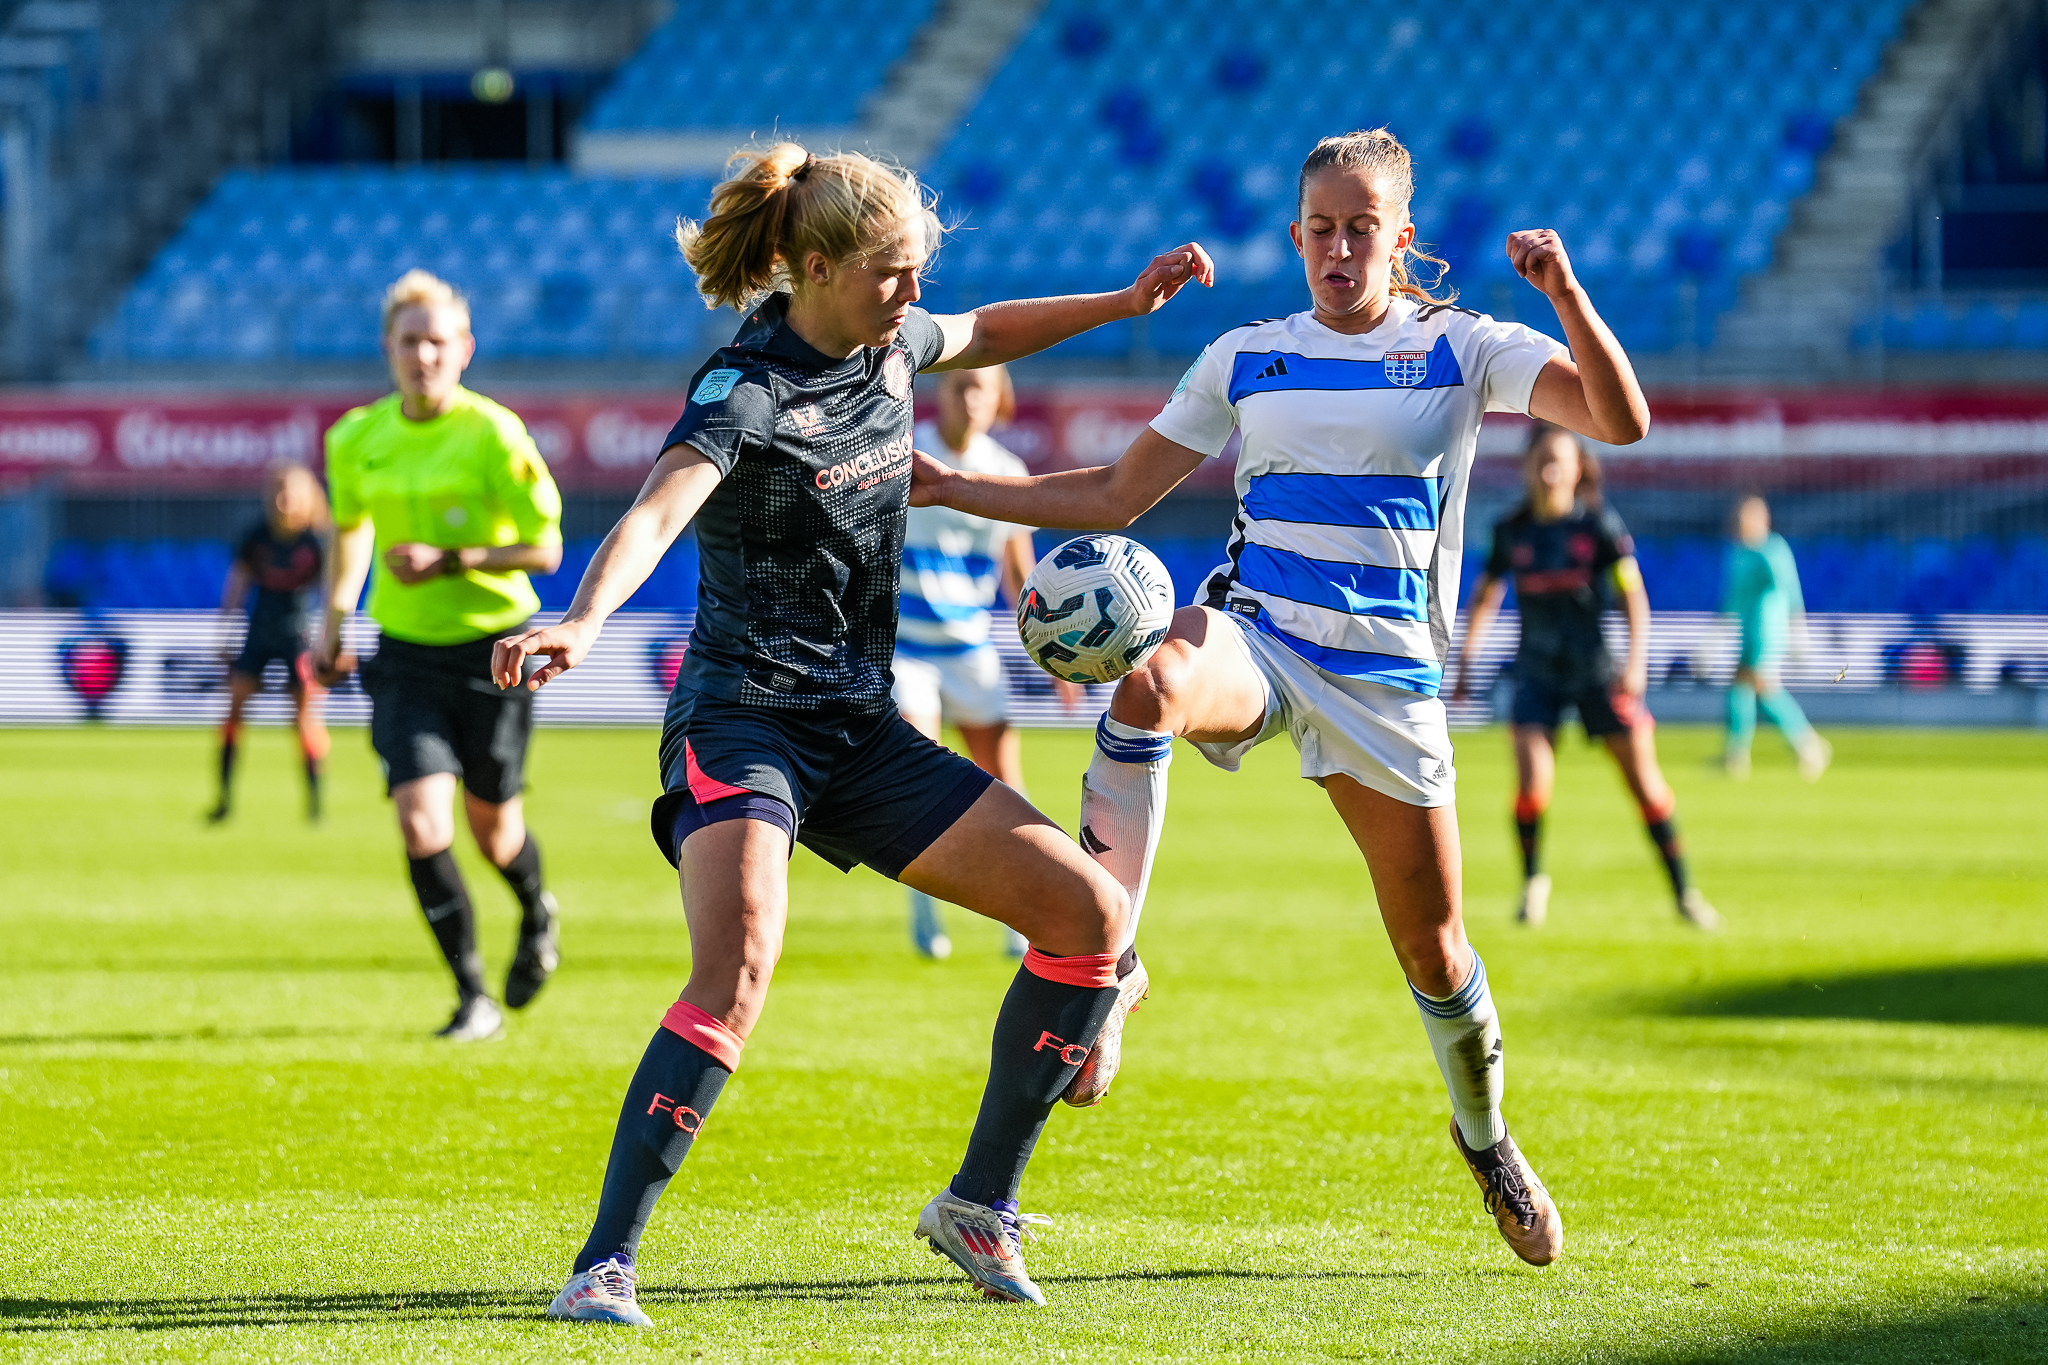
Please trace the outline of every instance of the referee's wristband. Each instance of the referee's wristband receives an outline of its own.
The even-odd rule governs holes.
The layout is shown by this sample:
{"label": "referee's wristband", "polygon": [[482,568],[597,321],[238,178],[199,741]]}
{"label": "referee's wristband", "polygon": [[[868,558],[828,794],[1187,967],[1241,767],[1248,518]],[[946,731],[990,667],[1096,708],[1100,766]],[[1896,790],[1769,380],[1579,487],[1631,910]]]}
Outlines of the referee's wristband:
{"label": "referee's wristband", "polygon": [[467,571],[459,549],[444,550],[439,570],[441,576],[457,576]]}

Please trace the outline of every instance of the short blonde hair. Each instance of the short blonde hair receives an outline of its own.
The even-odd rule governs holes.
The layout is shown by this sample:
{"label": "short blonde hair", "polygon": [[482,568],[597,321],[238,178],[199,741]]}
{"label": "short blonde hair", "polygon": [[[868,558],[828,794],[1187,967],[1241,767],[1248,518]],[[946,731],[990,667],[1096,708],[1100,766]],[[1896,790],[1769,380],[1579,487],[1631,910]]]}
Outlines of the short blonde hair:
{"label": "short blonde hair", "polygon": [[294,461],[282,460],[270,465],[266,472],[266,489],[273,491],[281,487],[288,490],[290,530],[326,530],[330,524],[330,512],[325,492],[319,481],[307,467]]}
{"label": "short blonde hair", "polygon": [[460,311],[463,322],[463,332],[468,333],[470,326],[469,304],[465,296],[452,285],[422,268],[410,269],[386,289],[382,306],[382,334],[388,336],[398,312],[410,307],[434,308],[451,307]]}
{"label": "short blonde hair", "polygon": [[784,142],[763,150],[741,149],[729,164],[744,163],[714,190],[705,222],[679,221],[675,236],[709,306],[744,309],[764,291],[801,289],[796,267],[814,250],[836,264],[853,263],[878,250],[903,226],[920,226],[927,250],[936,249],[942,228],[913,172],[858,153],[814,155],[798,144]]}

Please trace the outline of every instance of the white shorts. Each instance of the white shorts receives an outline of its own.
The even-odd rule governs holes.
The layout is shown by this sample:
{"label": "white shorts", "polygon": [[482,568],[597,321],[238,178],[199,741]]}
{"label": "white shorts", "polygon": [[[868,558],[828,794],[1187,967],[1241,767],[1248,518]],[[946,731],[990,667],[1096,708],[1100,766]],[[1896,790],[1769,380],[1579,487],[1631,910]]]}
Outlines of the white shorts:
{"label": "white shorts", "polygon": [[1341,773],[1378,792],[1418,807],[1449,806],[1455,799],[1455,771],[1445,709],[1441,700],[1401,689],[1332,674],[1314,666],[1276,640],[1235,617],[1220,612],[1231,622],[1236,639],[1267,690],[1264,720],[1256,736],[1234,744],[1195,743],[1211,763],[1234,773],[1249,750],[1284,731],[1290,735],[1300,755],[1301,777],[1315,780]]}
{"label": "white shorts", "polygon": [[999,654],[993,645],[983,645],[954,655],[912,655],[899,650],[894,659],[894,698],[898,711],[907,716],[940,716],[945,723],[977,727],[1006,723],[1008,715],[1008,695]]}

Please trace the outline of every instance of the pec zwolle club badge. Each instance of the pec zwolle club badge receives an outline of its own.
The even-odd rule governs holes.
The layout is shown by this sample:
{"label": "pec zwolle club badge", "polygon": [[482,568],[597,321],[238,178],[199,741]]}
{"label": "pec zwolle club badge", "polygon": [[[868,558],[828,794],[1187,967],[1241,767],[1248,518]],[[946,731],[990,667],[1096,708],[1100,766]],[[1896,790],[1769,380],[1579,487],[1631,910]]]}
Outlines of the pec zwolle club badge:
{"label": "pec zwolle club badge", "polygon": [[1394,386],[1412,387],[1420,384],[1426,376],[1428,355],[1424,351],[1392,351],[1386,353],[1383,359],[1383,368],[1387,381]]}

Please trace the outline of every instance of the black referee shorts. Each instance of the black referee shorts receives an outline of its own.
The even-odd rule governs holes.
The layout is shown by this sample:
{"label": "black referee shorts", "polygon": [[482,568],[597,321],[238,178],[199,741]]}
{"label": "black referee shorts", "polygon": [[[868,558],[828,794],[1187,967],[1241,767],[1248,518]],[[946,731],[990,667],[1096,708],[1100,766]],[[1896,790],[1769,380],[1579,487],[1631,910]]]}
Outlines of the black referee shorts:
{"label": "black referee shorts", "polygon": [[533,694],[524,688],[500,690],[489,673],[496,636],[453,645],[422,645],[383,635],[377,653],[361,666],[362,683],[372,702],[370,741],[384,768],[388,792],[399,785],[431,774],[450,773],[459,777],[470,794],[493,805],[505,802],[523,791],[526,756],[532,728]]}
{"label": "black referee shorts", "polygon": [[736,704],[678,688],[670,697],[659,754],[665,792],[655,803],[651,823],[655,839],[670,862],[676,864],[675,827],[684,809],[751,792],[783,802],[794,816],[796,840],[844,872],[862,863],[893,879],[952,826],[995,780],[972,763],[924,736],[891,709],[876,714],[824,715]]}

